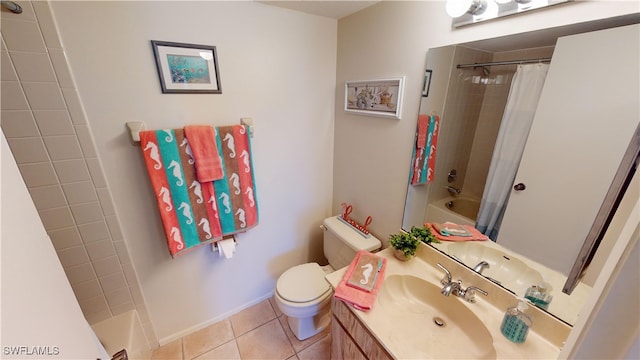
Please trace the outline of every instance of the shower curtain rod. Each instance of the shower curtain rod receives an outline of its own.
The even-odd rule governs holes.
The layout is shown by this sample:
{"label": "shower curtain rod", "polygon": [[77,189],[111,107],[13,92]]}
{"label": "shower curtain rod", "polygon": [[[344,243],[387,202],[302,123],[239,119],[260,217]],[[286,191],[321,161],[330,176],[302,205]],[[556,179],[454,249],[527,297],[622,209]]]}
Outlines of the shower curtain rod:
{"label": "shower curtain rod", "polygon": [[535,59],[513,60],[509,61],[489,62],[484,63],[464,64],[459,64],[455,67],[459,69],[464,68],[490,66],[496,66],[505,65],[518,64],[550,62],[552,58],[538,58],[540,59]]}

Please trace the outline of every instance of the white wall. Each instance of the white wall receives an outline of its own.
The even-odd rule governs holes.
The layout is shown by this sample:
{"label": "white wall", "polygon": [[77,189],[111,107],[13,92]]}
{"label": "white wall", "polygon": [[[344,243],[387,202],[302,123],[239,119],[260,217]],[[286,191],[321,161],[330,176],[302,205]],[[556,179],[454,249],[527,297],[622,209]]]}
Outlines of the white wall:
{"label": "white wall", "polygon": [[[249,2],[55,2],[51,5],[103,165],[123,231],[158,337],[165,342],[263,299],[271,293],[276,277],[290,265],[321,258],[321,234],[316,225],[344,201],[354,204],[354,218],[373,215],[372,231],[381,239],[398,230],[401,223],[409,161],[419,103],[425,55],[428,48],[639,12],[636,2],[575,2],[521,16],[516,16],[454,30],[444,13],[444,2],[384,2],[339,21],[331,20]],[[244,117],[254,117],[257,133],[253,140],[261,224],[242,237],[235,258],[223,262],[205,247],[174,260],[170,260],[139,150],[129,144],[124,125],[125,121],[144,121],[149,128],[178,127],[190,123],[231,124]],[[217,46],[223,95],[161,95],[149,39],[213,45]],[[403,117],[400,121],[343,114],[343,85],[345,80],[389,77],[407,75]]]}
{"label": "white wall", "polygon": [[[277,277],[288,267],[311,260],[323,260],[319,224],[331,211],[334,97],[335,89],[337,22],[332,20],[250,2],[55,2],[51,3],[57,25],[97,147],[129,250],[156,333],[161,344],[220,319],[271,296]],[[261,224],[240,237],[237,252],[231,260],[222,260],[207,245],[175,259],[170,258],[139,148],[131,145],[124,126],[126,121],[144,121],[149,129],[174,128],[201,123],[216,125],[237,124],[241,117],[252,117],[256,123],[252,146]],[[184,94],[161,94],[150,41],[157,40],[212,45],[217,47],[222,95]]]}
{"label": "white wall", "polygon": [[[391,233],[397,232],[401,224],[411,152],[417,119],[426,53],[429,48],[514,34],[639,12],[638,2],[620,1],[599,1],[589,2],[577,1],[522,15],[506,17],[498,20],[455,29],[451,27],[451,19],[445,14],[445,1],[385,1],[338,21],[338,56],[335,133],[333,210],[338,211],[340,202],[347,201],[354,205],[353,218],[363,218],[367,215],[372,215],[373,221],[369,228],[380,238],[386,240]],[[343,113],[344,81],[350,80],[382,78],[401,75],[407,75],[402,120],[391,120]]]}
{"label": "white wall", "polygon": [[1,200],[2,208],[1,255],[2,292],[1,311],[2,315],[1,340],[3,359],[53,358],[76,359],[94,359],[102,356],[91,329],[85,319],[49,238],[34,206],[3,133],[1,133]]}

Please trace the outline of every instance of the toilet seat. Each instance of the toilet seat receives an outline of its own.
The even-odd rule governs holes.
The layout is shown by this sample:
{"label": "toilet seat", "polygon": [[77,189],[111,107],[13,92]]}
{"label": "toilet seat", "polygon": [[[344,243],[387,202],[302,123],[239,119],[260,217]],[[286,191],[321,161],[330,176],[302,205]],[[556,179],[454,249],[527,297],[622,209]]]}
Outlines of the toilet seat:
{"label": "toilet seat", "polygon": [[290,268],[281,275],[277,281],[276,286],[276,292],[282,299],[292,303],[308,303],[323,298],[332,291],[330,285],[325,279],[326,272],[316,263],[307,263]]}

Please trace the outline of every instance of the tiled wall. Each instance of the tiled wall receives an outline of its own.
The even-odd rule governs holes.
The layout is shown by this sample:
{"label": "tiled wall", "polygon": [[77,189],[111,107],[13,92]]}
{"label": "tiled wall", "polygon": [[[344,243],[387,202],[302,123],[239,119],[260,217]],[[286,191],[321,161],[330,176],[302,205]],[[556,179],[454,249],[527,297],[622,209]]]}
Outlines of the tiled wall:
{"label": "tiled wall", "polygon": [[18,1],[25,11],[21,14],[14,14],[2,8],[1,91],[1,126],[43,223],[52,241],[86,319],[92,324],[133,309],[137,309],[151,347],[157,347],[157,342],[125,243],[82,105],[73,81],[48,3],[43,1]]}
{"label": "tiled wall", "polygon": [[[445,165],[443,169],[439,164],[433,184],[430,191],[429,202],[437,201],[446,197],[450,196],[445,188],[448,184],[458,188],[463,188],[475,132],[478,125],[478,117],[481,110],[485,86],[473,82],[473,76],[478,75],[478,71],[472,71],[454,68],[451,72],[445,107],[443,111],[443,116],[440,136],[438,143],[437,162]],[[478,62],[486,62],[491,60],[492,54],[456,45],[452,66],[459,64],[466,64]],[[457,178],[451,185],[447,181],[447,175],[451,169],[457,170]]]}

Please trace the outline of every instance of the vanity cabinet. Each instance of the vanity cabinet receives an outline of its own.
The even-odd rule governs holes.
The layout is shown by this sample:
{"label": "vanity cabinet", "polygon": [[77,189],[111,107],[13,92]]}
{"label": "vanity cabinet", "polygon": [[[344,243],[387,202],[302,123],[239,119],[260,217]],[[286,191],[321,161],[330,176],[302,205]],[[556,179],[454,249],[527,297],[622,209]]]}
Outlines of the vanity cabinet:
{"label": "vanity cabinet", "polygon": [[499,243],[536,261],[567,275],[571,270],[572,262],[566,260],[576,258],[600,207],[639,122],[640,114],[640,74],[638,47],[640,25],[632,25],[558,38],[552,59],[514,184],[523,183],[527,188],[512,189],[498,238]]}
{"label": "vanity cabinet", "polygon": [[334,298],[331,306],[332,310],[331,333],[332,340],[331,347],[331,360],[353,359],[358,360],[384,360],[393,358],[380,344],[373,336],[345,303]]}

